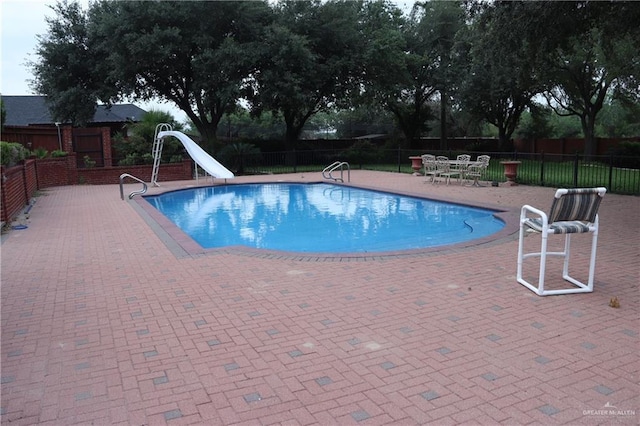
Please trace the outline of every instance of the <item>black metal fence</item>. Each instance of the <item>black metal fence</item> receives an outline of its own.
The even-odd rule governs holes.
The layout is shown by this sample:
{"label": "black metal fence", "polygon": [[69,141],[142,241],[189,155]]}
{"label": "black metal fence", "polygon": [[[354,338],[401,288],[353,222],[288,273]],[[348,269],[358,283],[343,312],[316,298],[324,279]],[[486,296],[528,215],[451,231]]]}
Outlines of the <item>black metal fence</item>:
{"label": "black metal fence", "polygon": [[[582,155],[535,154],[514,152],[464,152],[472,155],[472,160],[478,155],[486,154],[491,156],[490,164],[483,179],[487,181],[505,182],[504,167],[500,162],[504,160],[520,160],[516,181],[521,184],[554,187],[586,187],[605,186],[610,192],[622,194],[640,195],[640,157],[618,156],[592,156],[587,159]],[[265,152],[259,154],[243,155],[222,159],[224,164],[238,174],[270,174],[320,171],[335,161],[347,161],[352,169],[380,170],[402,173],[412,173],[410,157],[427,153],[413,150],[399,149],[347,149],[345,150],[317,150]],[[429,153],[454,158],[463,152],[451,151],[430,151]]]}

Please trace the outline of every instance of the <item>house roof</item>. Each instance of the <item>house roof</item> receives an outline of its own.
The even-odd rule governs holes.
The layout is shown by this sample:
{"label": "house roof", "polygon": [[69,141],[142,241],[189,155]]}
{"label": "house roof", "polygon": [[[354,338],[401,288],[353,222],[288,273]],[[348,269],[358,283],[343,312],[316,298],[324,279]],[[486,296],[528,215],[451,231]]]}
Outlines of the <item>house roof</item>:
{"label": "house roof", "polygon": [[[5,126],[53,125],[55,123],[49,111],[46,101],[46,96],[28,95],[20,96],[2,96],[2,103],[6,112]],[[115,104],[108,108],[104,105],[98,105],[92,123],[120,123],[130,121],[139,121],[146,112],[146,111],[132,104]]]}

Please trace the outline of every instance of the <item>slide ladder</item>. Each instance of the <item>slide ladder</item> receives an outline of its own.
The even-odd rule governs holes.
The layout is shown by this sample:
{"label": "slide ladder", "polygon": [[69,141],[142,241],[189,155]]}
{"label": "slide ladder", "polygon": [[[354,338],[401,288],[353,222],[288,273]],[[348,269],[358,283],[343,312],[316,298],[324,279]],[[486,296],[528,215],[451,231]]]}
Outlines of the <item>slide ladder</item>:
{"label": "slide ladder", "polygon": [[167,123],[161,123],[156,126],[154,137],[154,142],[152,150],[152,154],[154,159],[151,183],[155,186],[160,186],[157,182],[161,157],[163,146],[163,140],[165,139],[159,137],[159,133],[165,131],[172,131],[172,126]]}
{"label": "slide ladder", "polygon": [[152,182],[155,186],[159,186],[157,181],[164,137],[174,137],[182,144],[193,161],[208,174],[214,178],[227,179],[231,179],[235,177],[233,173],[212,157],[194,141],[188,136],[181,132],[172,130],[172,128],[169,124],[163,123],[157,125],[153,148],[154,164],[152,175]]}
{"label": "slide ladder", "polygon": [[[348,182],[350,182],[350,168],[349,163],[345,162],[337,161],[330,165],[325,168],[322,173],[324,178],[330,180],[344,182],[343,175],[344,169],[346,165],[348,178]],[[333,177],[332,172],[340,168],[340,177]]]}

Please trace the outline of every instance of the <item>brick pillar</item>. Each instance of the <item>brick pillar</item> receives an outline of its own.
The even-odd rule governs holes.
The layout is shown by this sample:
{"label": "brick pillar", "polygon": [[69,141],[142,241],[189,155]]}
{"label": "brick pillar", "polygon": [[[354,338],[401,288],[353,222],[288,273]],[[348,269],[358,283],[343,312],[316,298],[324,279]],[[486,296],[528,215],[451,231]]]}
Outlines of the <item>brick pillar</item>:
{"label": "brick pillar", "polygon": [[67,163],[66,161],[67,177],[67,185],[74,185],[78,183],[78,176],[76,153],[72,153],[66,157]]}
{"label": "brick pillar", "polygon": [[70,153],[74,152],[73,147],[73,130],[71,126],[64,126],[62,129],[62,150],[68,152],[66,153]]}
{"label": "brick pillar", "polygon": [[109,127],[102,127],[101,130],[102,134],[103,146],[103,151],[104,167],[112,167],[112,147],[111,132]]}

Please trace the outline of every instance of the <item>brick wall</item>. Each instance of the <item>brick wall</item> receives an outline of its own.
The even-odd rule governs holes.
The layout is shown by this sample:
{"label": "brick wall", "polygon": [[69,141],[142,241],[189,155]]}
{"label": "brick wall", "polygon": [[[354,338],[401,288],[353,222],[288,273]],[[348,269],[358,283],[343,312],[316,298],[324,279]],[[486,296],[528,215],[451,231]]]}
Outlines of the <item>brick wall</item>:
{"label": "brick wall", "polygon": [[[76,165],[76,156],[73,154],[66,157],[41,159],[27,159],[22,164],[9,168],[3,166],[0,170],[0,221],[7,223],[14,219],[27,205],[37,190],[49,187],[71,185],[80,183],[87,184],[119,184],[119,176],[124,173],[128,173],[150,183],[152,172],[152,165],[87,168],[78,169]],[[158,177],[160,181],[185,180],[192,179],[193,161],[186,158],[182,163],[161,164]]]}
{"label": "brick wall", "polygon": [[36,161],[37,183],[39,189],[57,186],[62,186],[76,183],[70,179],[69,165],[75,165],[75,155],[71,155],[66,157],[41,159]]}
{"label": "brick wall", "polygon": [[[18,215],[27,204],[30,198],[34,194],[28,194],[28,185],[25,179],[25,171],[26,167],[23,165],[18,165],[10,168],[1,167],[1,176],[2,188],[0,196],[1,200],[0,213],[0,220],[6,223],[10,222],[14,217]],[[36,169],[31,169],[34,173]]]}
{"label": "brick wall", "polygon": [[[100,168],[85,168],[77,169],[77,183],[86,184],[115,184],[119,183],[119,176],[124,173],[130,174],[146,182],[150,182],[152,174],[152,165],[139,165],[135,166],[120,166]],[[158,181],[171,181],[192,179],[192,170],[193,164],[190,159],[186,159],[181,163],[171,163],[161,164],[158,176]]]}

